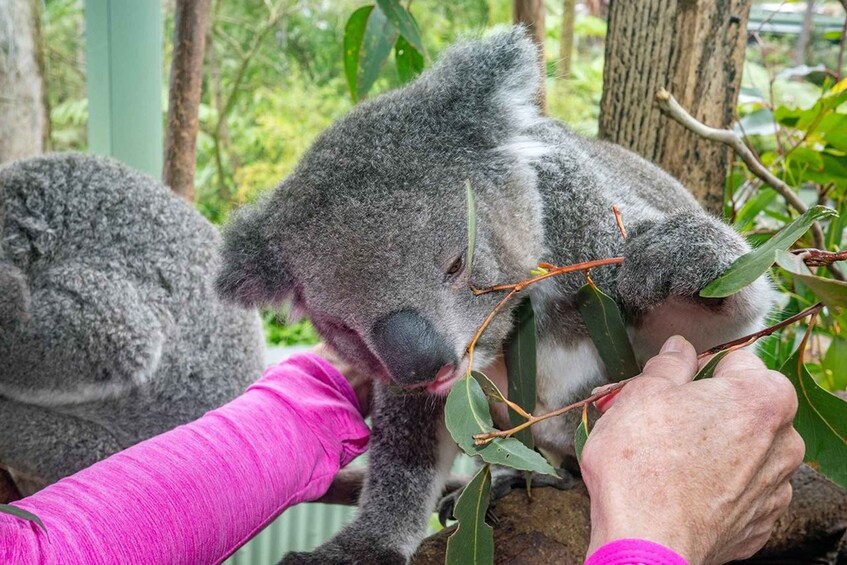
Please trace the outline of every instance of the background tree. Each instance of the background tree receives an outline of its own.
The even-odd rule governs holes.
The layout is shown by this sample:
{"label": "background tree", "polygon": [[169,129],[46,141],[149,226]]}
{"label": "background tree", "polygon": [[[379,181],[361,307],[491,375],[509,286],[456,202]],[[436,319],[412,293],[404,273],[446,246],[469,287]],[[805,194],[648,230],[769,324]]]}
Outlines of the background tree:
{"label": "background tree", "polygon": [[576,0],[563,0],[563,9],[561,27],[559,58],[556,67],[556,75],[560,78],[564,78],[570,75],[571,69],[571,61],[573,50]]}
{"label": "background tree", "polygon": [[722,210],[724,185],[730,161],[728,149],[722,145],[702,139],[662,115],[653,99],[660,88],[667,88],[695,118],[714,127],[725,128],[732,124],[741,83],[748,18],[752,0],[646,0],[635,2],[612,0],[609,9],[609,29],[606,42],[603,97],[600,108],[599,135],[634,151],[657,164],[682,181],[706,208],[717,214]]}
{"label": "background tree", "polygon": [[[534,41],[539,48],[539,64],[541,67],[542,77],[546,77],[545,47],[546,30],[545,25],[545,9],[543,0],[513,0],[513,23],[526,25],[530,29]],[[546,90],[543,81],[538,92],[538,103],[543,113],[547,113]]]}
{"label": "background tree", "polygon": [[49,137],[49,126],[45,91],[42,75],[43,65],[39,21],[39,0],[0,0],[0,163],[41,153],[46,149]]}
{"label": "background tree", "polygon": [[196,163],[196,139],[199,126],[199,110],[203,73],[203,63],[210,5],[210,0],[177,0],[174,19],[173,50],[169,91],[168,119],[166,132],[163,180],[172,190],[190,202],[194,200],[194,179]]}

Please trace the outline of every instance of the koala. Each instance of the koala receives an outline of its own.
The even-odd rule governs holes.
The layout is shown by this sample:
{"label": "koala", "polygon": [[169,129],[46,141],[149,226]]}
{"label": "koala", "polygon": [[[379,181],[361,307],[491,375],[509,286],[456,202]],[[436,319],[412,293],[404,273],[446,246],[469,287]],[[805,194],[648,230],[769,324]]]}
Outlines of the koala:
{"label": "koala", "polygon": [[261,374],[263,342],[257,311],[222,302],[215,293],[211,274],[218,268],[218,231],[163,185],[110,159],[72,154],[57,154],[14,162],[0,169],[0,428],[0,466],[9,470],[23,496],[122,449],[194,419],[236,397]]}
{"label": "koala", "polygon": [[[726,300],[703,300],[697,293],[749,248],[743,239],[728,226],[707,214],[680,183],[660,169],[619,146],[580,137],[555,120],[540,115],[534,103],[540,80],[536,49],[523,28],[514,28],[481,40],[458,43],[412,84],[361,104],[321,135],[289,176],[266,199],[240,213],[225,231],[223,265],[216,284],[223,296],[243,305],[288,303],[309,317],[323,338],[341,356],[374,376],[375,398],[368,475],[356,520],[312,554],[289,555],[283,563],[406,563],[417,549],[457,449],[442,423],[445,394],[469,370],[466,349],[473,334],[503,295],[495,293],[474,296],[469,288],[525,280],[540,261],[560,265],[623,255],[622,265],[593,269],[592,280],[620,304],[641,361],[653,355],[670,334],[684,334],[700,351],[760,328],[774,296],[765,278]],[[578,273],[549,279],[528,288],[537,320],[538,344],[537,413],[547,412],[589,395],[592,388],[609,381],[575,304],[575,294],[586,279]],[[562,460],[571,452],[575,419],[557,418],[532,427],[537,447]],[[492,322],[476,346],[473,369],[482,369],[496,358],[513,325],[508,308]],[[465,267],[468,246],[465,184],[469,181],[476,199],[477,231],[471,275]],[[625,241],[617,227],[611,205],[619,207],[630,235]]]}

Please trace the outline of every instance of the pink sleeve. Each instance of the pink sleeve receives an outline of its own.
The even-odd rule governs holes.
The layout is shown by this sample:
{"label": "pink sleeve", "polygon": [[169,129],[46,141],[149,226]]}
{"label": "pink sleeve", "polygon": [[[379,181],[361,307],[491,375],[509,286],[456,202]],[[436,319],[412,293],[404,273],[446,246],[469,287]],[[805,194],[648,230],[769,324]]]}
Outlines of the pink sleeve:
{"label": "pink sleeve", "polygon": [[38,515],[47,527],[48,535],[32,523],[0,513],[0,563],[31,564],[94,564],[98,563],[177,564],[215,563],[223,560],[289,506],[317,498],[326,491],[337,471],[366,449],[369,432],[358,412],[356,398],[347,381],[329,363],[314,355],[300,355],[271,368],[240,397],[195,421],[136,445],[13,504]]}
{"label": "pink sleeve", "polygon": [[647,540],[637,539],[621,539],[607,543],[598,549],[585,561],[585,565],[688,565],[685,559],[667,547]]}

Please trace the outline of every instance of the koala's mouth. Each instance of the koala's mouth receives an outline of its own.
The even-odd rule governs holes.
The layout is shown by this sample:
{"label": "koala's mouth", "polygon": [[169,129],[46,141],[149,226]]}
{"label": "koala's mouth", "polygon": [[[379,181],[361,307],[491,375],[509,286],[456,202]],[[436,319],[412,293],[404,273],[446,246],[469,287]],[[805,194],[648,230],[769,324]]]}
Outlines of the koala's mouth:
{"label": "koala's mouth", "polygon": [[453,384],[462,376],[462,372],[457,370],[453,364],[446,364],[440,368],[433,381],[426,384],[425,388],[430,394],[439,395],[446,395],[451,389]]}

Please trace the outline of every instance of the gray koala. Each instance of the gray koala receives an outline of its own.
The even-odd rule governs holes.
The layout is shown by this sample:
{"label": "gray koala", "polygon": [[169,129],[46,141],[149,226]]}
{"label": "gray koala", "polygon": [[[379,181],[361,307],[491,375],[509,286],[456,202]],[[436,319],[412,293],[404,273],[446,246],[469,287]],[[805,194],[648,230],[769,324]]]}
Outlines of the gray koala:
{"label": "gray koala", "polygon": [[[721,301],[699,299],[697,292],[749,248],[738,234],[703,211],[681,184],[658,168],[618,146],[579,137],[554,120],[540,116],[533,102],[540,78],[536,50],[523,29],[519,28],[453,47],[413,84],[364,103],[329,129],[314,144],[293,172],[266,200],[240,214],[225,231],[224,264],[217,283],[222,295],[246,305],[288,302],[309,316],[324,339],[342,356],[373,374],[376,387],[368,476],[356,521],[312,554],[289,555],[285,563],[406,563],[418,546],[457,449],[443,426],[444,396],[452,383],[467,372],[466,348],[474,332],[502,295],[473,296],[469,288],[523,280],[540,261],[561,265],[623,254],[623,265],[594,269],[592,279],[622,306],[641,360],[653,355],[667,336],[681,332],[701,350],[758,328],[773,302],[773,292],[764,278],[741,293]],[[576,308],[573,297],[585,278],[579,273],[547,280],[529,288],[538,322],[538,414],[582,398],[608,378]],[[573,421],[559,417],[533,427],[537,446],[561,461],[572,450]],[[508,312],[495,318],[477,346],[473,367],[481,369],[496,357],[513,324]],[[475,194],[478,228],[471,281],[465,268],[467,241],[465,184],[469,180]],[[611,205],[619,206],[630,235],[625,241],[616,227]],[[398,393],[398,385],[415,393]]]}
{"label": "gray koala", "polygon": [[0,453],[0,466],[9,469],[23,495],[66,476],[130,445],[191,420],[237,396],[261,374],[263,342],[257,312],[219,301],[209,275],[218,268],[219,235],[213,226],[161,184],[110,159],[72,154],[58,154],[10,163],[0,171],[0,226]]}

